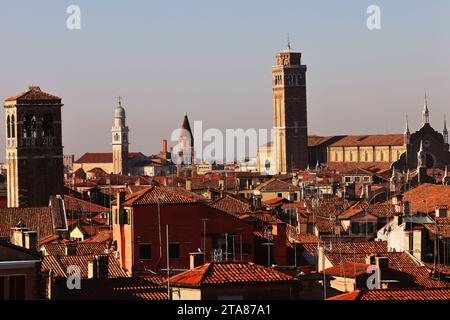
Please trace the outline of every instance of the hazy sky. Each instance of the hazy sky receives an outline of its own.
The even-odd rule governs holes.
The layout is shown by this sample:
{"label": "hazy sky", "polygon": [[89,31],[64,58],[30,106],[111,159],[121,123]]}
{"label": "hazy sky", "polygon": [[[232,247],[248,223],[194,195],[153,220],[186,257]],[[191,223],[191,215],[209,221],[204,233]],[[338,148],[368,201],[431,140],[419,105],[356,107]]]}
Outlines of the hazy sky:
{"label": "hazy sky", "polygon": [[[122,95],[130,130],[131,150],[151,154],[159,151],[161,139],[170,137],[172,130],[180,126],[184,112],[189,114],[191,121],[203,120],[203,128],[271,128],[272,114],[271,71],[275,52],[286,47],[286,34],[290,34],[293,49],[303,52],[303,62],[308,65],[307,79],[309,131],[316,134],[398,133],[403,131],[405,114],[409,114],[411,130],[418,129],[425,90],[429,95],[432,126],[442,131],[444,113],[450,114],[450,0],[424,0],[260,1],[94,1],[90,0],[54,1],[47,0],[33,1],[16,0],[0,2],[0,37],[1,43],[0,76],[0,97],[4,99],[22,91],[30,84],[39,85],[43,90],[63,97],[63,140],[66,153],[75,153],[77,157],[88,151],[110,151],[113,110],[116,96]],[[82,30],[70,32],[66,27],[66,7],[74,3],[81,7]],[[381,7],[382,31],[369,31],[366,26],[366,8],[374,3]],[[5,129],[1,129],[0,159],[4,159]]]}

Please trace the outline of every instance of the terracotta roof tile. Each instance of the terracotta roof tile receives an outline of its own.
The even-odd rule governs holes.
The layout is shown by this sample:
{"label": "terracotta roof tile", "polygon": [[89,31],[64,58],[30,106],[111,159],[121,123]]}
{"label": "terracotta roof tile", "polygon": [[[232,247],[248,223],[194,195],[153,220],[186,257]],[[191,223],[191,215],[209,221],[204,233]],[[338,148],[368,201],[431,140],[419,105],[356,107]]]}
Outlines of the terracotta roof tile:
{"label": "terracotta roof tile", "polygon": [[[112,153],[111,152],[103,153],[89,153],[89,152],[82,155],[77,161],[76,159],[75,163],[112,163],[113,161]],[[129,160],[130,160],[140,155],[142,155],[142,153],[138,152],[129,152]]]}
{"label": "terracotta roof tile", "polygon": [[251,205],[246,201],[242,199],[237,198],[237,197],[226,194],[221,198],[209,204],[211,206],[219,210],[235,215],[244,214],[252,212]]}
{"label": "terracotta roof tile", "polygon": [[275,270],[251,263],[233,263],[208,263],[196,268],[171,277],[170,281],[172,285],[179,286],[199,287],[208,286],[215,286],[235,284],[256,284],[279,283],[284,283],[294,281],[293,277]]}
{"label": "terracotta roof tile", "polygon": [[197,201],[187,197],[163,187],[152,186],[144,189],[140,191],[126,196],[125,199],[124,206],[147,205],[161,204],[189,204],[196,203]]}
{"label": "terracotta roof tile", "polygon": [[330,145],[330,147],[355,146],[404,146],[404,134],[387,134],[385,135],[349,135]]}
{"label": "terracotta roof tile", "polygon": [[108,278],[128,277],[126,273],[121,267],[118,261],[111,255],[70,255],[60,256],[50,255],[44,257],[41,264],[41,272],[47,272],[51,270],[55,272],[57,276],[62,277],[67,277],[66,271],[69,266],[74,265],[80,267],[81,277],[84,279],[88,278],[88,266],[89,262],[94,260],[98,256],[108,256]]}
{"label": "terracotta roof tile", "polygon": [[35,86],[30,86],[27,91],[21,93],[15,96],[7,98],[5,101],[8,102],[16,101],[17,103],[26,104],[36,103],[36,102],[40,103],[44,103],[61,104],[61,98],[42,91],[39,87]]}

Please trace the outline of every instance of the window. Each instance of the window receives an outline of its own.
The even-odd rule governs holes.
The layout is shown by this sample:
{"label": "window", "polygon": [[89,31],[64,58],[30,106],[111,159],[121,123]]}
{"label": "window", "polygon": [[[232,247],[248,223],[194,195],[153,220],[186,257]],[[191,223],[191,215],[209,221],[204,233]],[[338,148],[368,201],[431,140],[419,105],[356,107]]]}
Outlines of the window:
{"label": "window", "polygon": [[29,115],[30,114],[26,115],[25,114],[23,121],[23,137],[26,138],[36,138],[36,120],[35,116]]}
{"label": "window", "polygon": [[373,234],[375,231],[375,224],[370,222],[367,225],[367,230],[368,234]]}
{"label": "window", "polygon": [[139,259],[142,260],[151,260],[152,252],[151,244],[139,244]]}
{"label": "window", "polygon": [[384,154],[382,150],[380,153],[380,161],[384,161]]}
{"label": "window", "polygon": [[11,122],[9,114],[7,117],[7,138],[11,138]]}
{"label": "window", "polygon": [[368,153],[369,152],[365,151],[364,156],[365,162],[368,162]]}
{"label": "window", "polygon": [[25,300],[25,276],[10,276],[9,279],[9,299],[12,300]]}
{"label": "window", "polygon": [[351,225],[351,230],[352,234],[358,234],[360,233],[359,222],[352,222]]}
{"label": "window", "polygon": [[11,117],[11,137],[14,138],[15,138],[16,134],[14,133],[16,133],[15,124],[15,118],[13,114]]}
{"label": "window", "polygon": [[180,259],[180,244],[178,243],[170,243],[169,246],[169,259]]}
{"label": "window", "polygon": [[355,178],[355,182],[360,182],[360,177],[358,176],[356,177]]}
{"label": "window", "polygon": [[283,197],[282,193],[278,193],[277,196],[278,198],[282,198]]}
{"label": "window", "polygon": [[53,136],[53,119],[51,114],[46,114],[43,116],[42,131],[42,136],[45,137],[49,137]]}
{"label": "window", "polygon": [[335,161],[338,161],[339,157],[338,158],[338,154],[339,153],[335,152]]}
{"label": "window", "polygon": [[347,176],[345,178],[345,182],[348,183],[352,182],[351,181],[351,177]]}
{"label": "window", "polygon": [[298,199],[298,194],[296,193],[291,193],[290,196],[290,201],[297,201]]}

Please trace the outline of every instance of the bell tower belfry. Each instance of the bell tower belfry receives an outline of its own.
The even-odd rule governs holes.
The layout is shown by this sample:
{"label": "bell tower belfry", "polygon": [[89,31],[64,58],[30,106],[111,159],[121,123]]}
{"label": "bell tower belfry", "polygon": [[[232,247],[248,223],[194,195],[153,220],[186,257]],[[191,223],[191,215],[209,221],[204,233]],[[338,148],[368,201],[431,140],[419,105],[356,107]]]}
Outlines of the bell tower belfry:
{"label": "bell tower belfry", "polygon": [[44,92],[37,86],[30,86],[27,91],[6,99],[4,104],[5,114],[6,136],[7,191],[7,203],[9,207],[48,206],[50,196],[63,194],[63,156],[61,114],[61,98]]}
{"label": "bell tower belfry", "polygon": [[302,54],[291,50],[290,42],[288,41],[287,49],[276,54],[276,64],[272,68],[273,106],[273,123],[275,138],[274,148],[276,171],[279,173],[287,173],[296,170],[302,170],[306,168],[308,164],[308,150],[307,143],[308,137],[307,120],[306,73],[307,69],[306,65],[302,65],[301,60]]}
{"label": "bell tower belfry", "polygon": [[125,110],[122,106],[121,102],[121,98],[119,97],[115,108],[114,115],[114,125],[112,128],[112,141],[113,163],[113,173],[116,174],[127,175],[129,170],[128,169],[129,142],[128,137],[129,130],[126,124],[126,115]]}

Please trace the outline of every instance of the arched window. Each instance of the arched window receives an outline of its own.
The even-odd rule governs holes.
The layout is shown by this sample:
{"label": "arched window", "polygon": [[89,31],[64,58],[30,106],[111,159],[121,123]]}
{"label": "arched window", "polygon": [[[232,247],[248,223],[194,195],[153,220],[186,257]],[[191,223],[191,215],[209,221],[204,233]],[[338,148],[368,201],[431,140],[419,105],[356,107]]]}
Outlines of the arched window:
{"label": "arched window", "polygon": [[36,117],[32,115],[28,114],[24,116],[23,121],[23,137],[26,138],[36,138]]}
{"label": "arched window", "polygon": [[353,160],[353,154],[354,153],[350,152],[350,156],[349,159],[350,157],[350,162],[354,161]]}
{"label": "arched window", "polygon": [[16,132],[15,121],[15,117],[13,114],[11,117],[11,137],[14,138],[16,137]]}
{"label": "arched window", "polygon": [[11,138],[11,124],[10,117],[8,114],[7,119],[7,138]]}
{"label": "arched window", "polygon": [[42,136],[45,137],[52,137],[53,135],[53,119],[51,114],[46,114],[43,116],[42,127]]}
{"label": "arched window", "polygon": [[335,161],[338,161],[339,160],[338,156],[338,152],[335,152]]}
{"label": "arched window", "polygon": [[384,155],[383,151],[380,151],[380,161],[384,161]]}
{"label": "arched window", "polygon": [[368,162],[368,153],[366,150],[364,156],[365,162]]}

